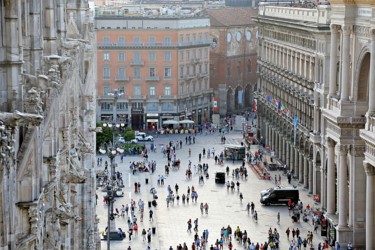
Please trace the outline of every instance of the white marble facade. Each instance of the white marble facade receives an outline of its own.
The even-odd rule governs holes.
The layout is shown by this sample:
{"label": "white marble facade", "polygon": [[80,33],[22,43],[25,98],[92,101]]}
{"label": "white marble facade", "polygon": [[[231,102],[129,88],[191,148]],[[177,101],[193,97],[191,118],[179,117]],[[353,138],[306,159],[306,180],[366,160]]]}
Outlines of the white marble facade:
{"label": "white marble facade", "polygon": [[87,0],[5,0],[0,2],[0,82],[1,86],[0,125],[0,249],[100,249],[96,215],[95,182],[95,121],[96,49],[92,15]]}
{"label": "white marble facade", "polygon": [[[330,0],[331,5],[321,5],[313,9],[277,6],[260,6],[258,19],[259,29],[259,57],[258,100],[260,137],[263,137],[265,144],[270,145],[280,159],[288,164],[301,184],[313,194],[319,194],[319,206],[325,211],[329,229],[333,233],[328,237],[340,242],[343,248],[350,241],[355,247],[374,250],[375,224],[374,216],[375,140],[375,27],[374,23],[375,3],[365,0]],[[293,118],[295,114],[298,119],[298,127],[294,135]],[[288,112],[281,112],[275,102],[281,102]]]}

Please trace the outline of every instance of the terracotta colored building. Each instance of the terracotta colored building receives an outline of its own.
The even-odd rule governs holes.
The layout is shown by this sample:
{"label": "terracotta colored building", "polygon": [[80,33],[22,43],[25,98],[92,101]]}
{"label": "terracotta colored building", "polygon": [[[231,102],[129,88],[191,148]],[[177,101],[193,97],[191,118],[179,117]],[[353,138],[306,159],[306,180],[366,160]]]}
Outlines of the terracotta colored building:
{"label": "terracotta colored building", "polygon": [[209,34],[210,21],[208,17],[196,16],[167,16],[162,15],[140,16],[126,16],[120,11],[116,11],[112,15],[106,10],[106,15],[98,10],[96,14],[96,33],[98,48],[98,104],[97,121],[103,120],[123,123],[131,126],[135,129],[148,130],[161,128],[163,121],[172,119],[177,120],[188,118],[193,120],[197,124],[202,124],[209,120],[211,111],[211,101],[213,94],[213,90],[209,88],[209,49],[211,41]]}
{"label": "terracotta colored building", "polygon": [[216,9],[208,9],[204,12],[209,15],[211,24],[210,35],[213,39],[213,43],[210,50],[210,83],[218,100],[218,112],[221,116],[246,110],[251,110],[253,107],[253,93],[256,89],[257,66],[257,40],[258,34],[256,25],[252,18],[257,15],[257,10],[250,8],[220,8]]}

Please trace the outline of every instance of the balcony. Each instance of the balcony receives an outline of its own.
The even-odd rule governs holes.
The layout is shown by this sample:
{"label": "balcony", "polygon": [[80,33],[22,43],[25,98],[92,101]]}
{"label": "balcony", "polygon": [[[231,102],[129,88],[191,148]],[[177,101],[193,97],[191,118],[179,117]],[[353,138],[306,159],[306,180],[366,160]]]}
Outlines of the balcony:
{"label": "balcony", "polygon": [[190,80],[196,78],[196,75],[192,74],[188,74],[190,75],[185,75],[185,79],[188,80]]}
{"label": "balcony", "polygon": [[203,39],[199,40],[190,42],[161,42],[163,43],[157,42],[147,42],[125,43],[97,43],[98,48],[103,48],[107,49],[114,48],[112,49],[123,48],[137,48],[141,47],[158,48],[168,48],[189,47],[195,47],[210,46],[212,41],[213,40],[207,39],[208,40]]}
{"label": "balcony", "polygon": [[142,95],[135,95],[133,96],[129,96],[128,99],[131,100],[146,100],[147,97]]}
{"label": "balcony", "polygon": [[132,66],[144,66],[144,61],[142,60],[132,60],[130,64]]}
{"label": "balcony", "polygon": [[159,100],[173,100],[177,99],[177,96],[175,95],[160,95],[159,98]]}
{"label": "balcony", "polygon": [[198,78],[203,78],[208,77],[208,73],[198,73]]}
{"label": "balcony", "polygon": [[324,5],[319,6],[315,8],[304,8],[290,7],[286,7],[267,5],[261,5],[258,12],[259,16],[270,17],[292,20],[294,21],[307,22],[325,25],[329,25],[331,17],[330,6]]}
{"label": "balcony", "polygon": [[118,81],[129,81],[129,77],[127,76],[117,76],[115,80]]}
{"label": "balcony", "polygon": [[149,76],[144,78],[146,79],[144,80],[149,81],[160,81],[160,77],[158,76]]}
{"label": "balcony", "polygon": [[193,59],[191,61],[192,64],[196,64],[201,63],[201,59],[197,58]]}

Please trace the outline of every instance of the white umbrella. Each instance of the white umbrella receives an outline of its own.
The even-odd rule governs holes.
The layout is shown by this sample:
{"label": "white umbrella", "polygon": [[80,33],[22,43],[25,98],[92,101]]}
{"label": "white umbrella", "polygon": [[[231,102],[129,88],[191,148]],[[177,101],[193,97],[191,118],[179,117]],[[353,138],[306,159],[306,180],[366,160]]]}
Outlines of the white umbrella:
{"label": "white umbrella", "polygon": [[174,125],[179,124],[179,122],[175,120],[167,120],[162,123],[167,125],[170,124]]}
{"label": "white umbrella", "polygon": [[182,120],[178,123],[183,124],[194,124],[194,121],[185,119],[186,120]]}

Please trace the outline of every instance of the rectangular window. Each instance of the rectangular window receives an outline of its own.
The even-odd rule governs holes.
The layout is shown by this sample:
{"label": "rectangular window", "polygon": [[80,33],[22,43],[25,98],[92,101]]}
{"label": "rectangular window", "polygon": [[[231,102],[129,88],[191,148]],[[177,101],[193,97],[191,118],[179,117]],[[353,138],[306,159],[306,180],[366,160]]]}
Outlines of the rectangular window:
{"label": "rectangular window", "polygon": [[164,44],[166,45],[170,45],[171,44],[171,40],[170,36],[165,36],[164,39]]}
{"label": "rectangular window", "polygon": [[155,87],[154,86],[150,86],[149,91],[149,95],[151,96],[155,96]]}
{"label": "rectangular window", "polygon": [[141,59],[140,52],[136,51],[138,52],[134,52],[134,59],[133,59],[135,63],[137,63],[141,62]]}
{"label": "rectangular window", "polygon": [[119,79],[124,79],[125,77],[125,67],[119,67],[118,71],[118,75]]}
{"label": "rectangular window", "polygon": [[165,61],[171,61],[171,52],[170,51],[166,51],[165,54]]}
{"label": "rectangular window", "polygon": [[199,49],[198,52],[198,58],[201,59],[202,57],[202,49]]}
{"label": "rectangular window", "polygon": [[190,66],[188,65],[187,64],[186,69],[187,69],[186,73],[189,77],[190,73]]}
{"label": "rectangular window", "polygon": [[186,53],[186,60],[189,61],[190,59],[190,50],[187,50]]}
{"label": "rectangular window", "polygon": [[170,79],[171,77],[171,68],[169,67],[165,67],[164,70],[164,78],[166,79]]}
{"label": "rectangular window", "polygon": [[197,72],[201,74],[202,72],[202,64],[199,64],[198,69],[199,71]]}
{"label": "rectangular window", "polygon": [[141,96],[141,87],[139,85],[135,85],[134,88],[134,95],[137,96]]}
{"label": "rectangular window", "polygon": [[134,45],[140,45],[140,37],[138,36],[134,36]]}
{"label": "rectangular window", "polygon": [[154,67],[150,67],[149,70],[149,76],[151,77],[155,77],[156,75],[156,68]]}
{"label": "rectangular window", "polygon": [[150,36],[149,39],[149,43],[150,45],[154,45],[155,43],[155,37],[154,36]]}
{"label": "rectangular window", "polygon": [[189,44],[190,40],[190,34],[187,34],[186,36],[186,40]]}
{"label": "rectangular window", "polygon": [[103,60],[105,61],[109,61],[110,60],[110,56],[109,52],[103,52]]}
{"label": "rectangular window", "polygon": [[103,78],[106,79],[110,79],[110,68],[108,67],[104,67],[103,70]]}
{"label": "rectangular window", "polygon": [[184,51],[180,51],[180,61],[184,61]]}
{"label": "rectangular window", "polygon": [[110,87],[106,85],[104,86],[103,87],[103,95],[105,96],[109,95],[107,94],[110,93]]}
{"label": "rectangular window", "polygon": [[119,52],[118,59],[120,61],[125,61],[125,52]]}
{"label": "rectangular window", "polygon": [[205,79],[205,90],[208,90],[208,79]]}
{"label": "rectangular window", "polygon": [[152,51],[150,52],[149,53],[149,60],[151,61],[155,61],[156,60],[155,57],[155,53],[156,52]]}
{"label": "rectangular window", "polygon": [[193,43],[197,42],[196,41],[196,34],[194,32],[193,37]]}
{"label": "rectangular window", "polygon": [[192,65],[193,71],[193,75],[196,75],[196,66],[194,65]]}
{"label": "rectangular window", "polygon": [[123,36],[119,36],[118,41],[118,45],[122,46],[125,45],[125,37]]}
{"label": "rectangular window", "polygon": [[105,45],[109,45],[110,43],[109,36],[104,36],[103,39],[103,44]]}
{"label": "rectangular window", "polygon": [[192,58],[194,59],[198,58],[197,57],[196,49],[193,49],[193,53]]}
{"label": "rectangular window", "polygon": [[199,91],[202,91],[202,80],[199,80]]}
{"label": "rectangular window", "polygon": [[184,92],[183,82],[182,84],[181,82],[180,87],[180,94],[181,96]]}
{"label": "rectangular window", "polygon": [[170,96],[171,94],[171,87],[169,86],[165,86],[164,89],[164,95],[166,96]]}
{"label": "rectangular window", "polygon": [[124,94],[125,94],[125,87],[123,86],[122,86],[118,87],[118,89],[119,93]]}
{"label": "rectangular window", "polygon": [[183,43],[184,40],[183,35],[184,34],[180,34],[179,37],[179,42],[182,43]]}
{"label": "rectangular window", "polygon": [[208,48],[205,48],[204,51],[204,58],[208,58],[209,52]]}
{"label": "rectangular window", "polygon": [[134,72],[134,79],[139,80],[141,79],[141,68],[139,67],[135,67],[133,68]]}
{"label": "rectangular window", "polygon": [[196,82],[194,80],[193,85],[193,93],[197,92],[196,91]]}
{"label": "rectangular window", "polygon": [[208,72],[208,63],[207,62],[204,64],[205,68],[204,68],[206,75]]}
{"label": "rectangular window", "polygon": [[181,80],[184,76],[184,67],[182,64],[180,67],[180,75],[179,73]]}

